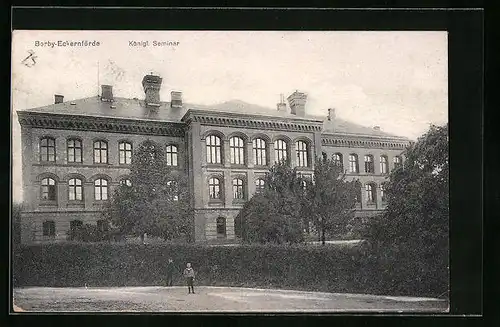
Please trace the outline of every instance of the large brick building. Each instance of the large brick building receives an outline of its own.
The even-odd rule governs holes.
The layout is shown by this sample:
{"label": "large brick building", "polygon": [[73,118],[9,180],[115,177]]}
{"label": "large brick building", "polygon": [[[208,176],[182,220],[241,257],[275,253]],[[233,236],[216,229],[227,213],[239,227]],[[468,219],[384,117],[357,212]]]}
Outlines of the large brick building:
{"label": "large brick building", "polygon": [[219,238],[234,238],[234,219],[244,203],[263,183],[262,178],[275,160],[285,158],[304,175],[312,175],[315,156],[325,155],[336,158],[345,168],[350,178],[359,179],[361,185],[357,216],[370,216],[384,208],[383,183],[391,169],[403,161],[403,150],[410,140],[383,132],[377,127],[365,127],[336,118],[334,109],[328,109],[323,118],[306,114],[306,94],[297,91],[288,96],[288,106],[282,97],[275,110],[237,101],[232,101],[213,106],[183,103],[181,92],[172,91],[170,102],[160,101],[161,76],[146,75],[142,81],[145,95],[141,100],[113,97],[112,86],[103,85],[101,95],[73,101],[63,101],[63,95],[55,95],[55,104],[16,112],[21,126],[23,191],[24,201],[21,217],[21,237],[23,243],[68,239],[68,231],[76,229],[84,223],[101,224],[101,208],[119,183],[129,183],[127,177],[134,148],[147,139],[151,140],[164,147],[170,165],[187,173],[194,198],[194,215],[195,237],[197,241]]}

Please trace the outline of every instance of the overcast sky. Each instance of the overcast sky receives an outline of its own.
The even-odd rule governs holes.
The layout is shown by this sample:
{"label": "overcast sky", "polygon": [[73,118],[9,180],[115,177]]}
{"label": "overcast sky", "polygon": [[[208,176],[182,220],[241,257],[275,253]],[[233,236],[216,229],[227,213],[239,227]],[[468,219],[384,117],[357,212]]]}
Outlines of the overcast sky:
{"label": "overcast sky", "polygon": [[[161,31],[15,31],[13,35],[12,63],[13,145],[13,185],[21,185],[20,128],[14,111],[52,104],[55,94],[63,94],[65,101],[97,95],[99,84],[112,84],[115,97],[143,98],[142,77],[151,71],[161,75],[163,81],[160,96],[163,101],[169,101],[171,90],[183,91],[183,101],[198,104],[214,104],[236,99],[274,109],[282,92],[286,96],[297,90],[308,93],[307,113],[326,116],[328,108],[335,108],[338,117],[366,126],[379,125],[383,131],[415,139],[427,130],[430,124],[443,124],[448,121],[447,54],[447,32],[323,32],[283,31],[277,32]],[[100,46],[69,46],[39,47],[34,42],[96,40]],[[27,66],[21,63],[29,54],[28,50],[34,51],[36,64]],[[154,40],[178,42],[177,46],[153,47]],[[149,47],[130,46],[129,41],[149,41]],[[14,201],[23,197],[20,187],[14,187]]]}

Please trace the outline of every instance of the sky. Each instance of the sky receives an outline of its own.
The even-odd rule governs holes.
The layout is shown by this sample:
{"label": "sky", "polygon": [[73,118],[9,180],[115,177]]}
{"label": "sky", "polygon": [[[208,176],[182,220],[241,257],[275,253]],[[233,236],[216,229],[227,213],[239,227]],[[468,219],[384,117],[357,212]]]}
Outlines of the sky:
{"label": "sky", "polygon": [[[142,79],[145,74],[152,72],[161,76],[163,80],[160,96],[163,101],[169,101],[171,90],[182,91],[183,102],[210,105],[232,100],[239,100],[275,109],[281,93],[286,97],[297,89],[308,94],[306,113],[327,116],[327,108],[335,108],[337,117],[366,126],[380,126],[382,131],[415,139],[429,128],[430,123],[441,125],[448,122],[448,73],[447,32],[393,31],[388,32],[332,31],[28,31],[18,30],[13,32],[12,51],[12,105],[13,185],[21,185],[21,159],[20,128],[15,111],[53,104],[55,94],[63,94],[66,101],[97,95],[101,84],[112,84],[115,97],[143,98]],[[100,42],[98,46],[57,46],[58,41],[79,41],[83,40]],[[13,201],[22,201],[22,189],[13,187]],[[149,41],[147,46],[133,46],[129,41]],[[153,41],[170,42],[169,46],[154,46]],[[48,41],[57,43],[53,47],[39,45]]]}

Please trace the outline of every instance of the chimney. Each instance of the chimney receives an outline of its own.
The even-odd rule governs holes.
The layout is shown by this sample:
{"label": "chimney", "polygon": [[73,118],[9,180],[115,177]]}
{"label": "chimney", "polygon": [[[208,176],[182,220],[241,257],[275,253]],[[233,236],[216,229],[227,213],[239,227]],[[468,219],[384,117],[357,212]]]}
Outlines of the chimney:
{"label": "chimney", "polygon": [[101,85],[101,101],[110,102],[114,101],[113,100],[112,86],[110,85]]}
{"label": "chimney", "polygon": [[144,76],[142,83],[145,94],[145,98],[146,106],[151,107],[160,107],[160,97],[159,93],[161,88],[162,78],[158,76],[151,74]]}
{"label": "chimney", "polygon": [[296,91],[290,95],[287,99],[289,103],[291,109],[291,113],[298,116],[303,117],[305,116],[305,106],[307,98],[307,94],[300,92]]}
{"label": "chimney", "polygon": [[373,129],[377,131],[380,131],[380,126],[374,126]]}
{"label": "chimney", "polygon": [[56,104],[63,103],[64,96],[63,95],[55,94],[54,97],[55,99],[54,103]]}
{"label": "chimney", "polygon": [[181,108],[182,106],[182,92],[176,91],[171,91],[171,108]]}
{"label": "chimney", "polygon": [[334,120],[336,117],[336,113],[335,108],[329,108],[328,111],[328,121]]}
{"label": "chimney", "polygon": [[280,94],[280,101],[277,105],[277,110],[280,112],[286,112],[286,103],[284,102],[284,98],[283,94]]}

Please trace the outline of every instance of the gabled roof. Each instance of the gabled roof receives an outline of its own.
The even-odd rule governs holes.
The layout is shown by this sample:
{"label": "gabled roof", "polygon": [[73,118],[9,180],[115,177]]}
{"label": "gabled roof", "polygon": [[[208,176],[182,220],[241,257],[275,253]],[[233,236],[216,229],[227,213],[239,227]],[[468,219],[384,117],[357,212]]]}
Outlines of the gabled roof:
{"label": "gabled roof", "polygon": [[403,140],[408,140],[407,138],[390,134],[368,127],[360,125],[337,118],[329,121],[324,117],[308,115],[304,117],[299,117],[288,112],[282,112],[268,108],[238,100],[233,100],[218,104],[212,105],[203,105],[186,103],[180,108],[170,108],[170,102],[161,102],[160,106],[152,110],[145,106],[144,100],[115,97],[113,103],[101,101],[98,96],[86,98],[24,110],[20,111],[86,116],[109,117],[131,119],[142,119],[173,122],[181,122],[182,118],[189,109],[193,109],[220,112],[233,113],[244,115],[255,115],[297,120],[296,119],[323,121],[323,132],[329,134],[341,134],[389,138],[395,138]]}

